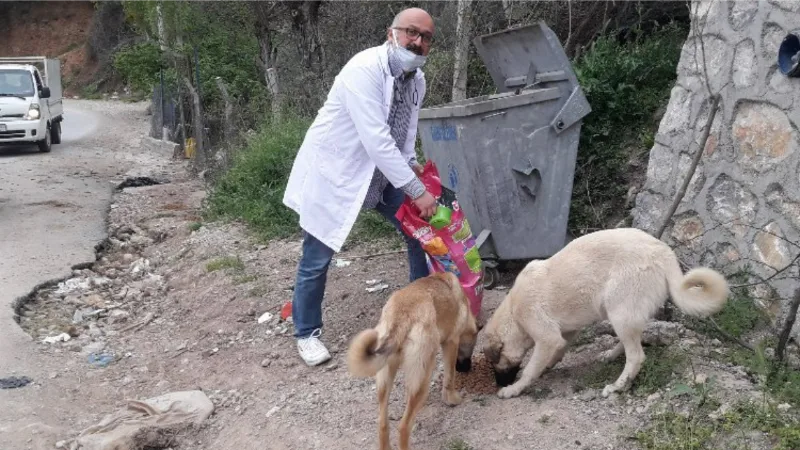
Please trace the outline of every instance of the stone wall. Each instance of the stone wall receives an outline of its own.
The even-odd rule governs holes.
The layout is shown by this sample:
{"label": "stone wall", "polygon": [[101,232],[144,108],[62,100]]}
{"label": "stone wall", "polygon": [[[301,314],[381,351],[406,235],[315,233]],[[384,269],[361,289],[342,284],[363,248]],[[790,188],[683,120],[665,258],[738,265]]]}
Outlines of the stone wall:
{"label": "stone wall", "polygon": [[[786,240],[800,243],[800,157],[797,126],[800,122],[800,78],[787,78],[777,68],[777,49],[787,33],[800,31],[800,1],[795,0],[693,1],[692,30],[684,45],[678,68],[678,77],[650,154],[646,183],[637,197],[633,213],[633,225],[653,233],[659,228],[672,201],[683,182],[694,155],[698,150],[709,111],[709,89],[722,97],[702,159],[682,201],[662,239],[669,242],[684,261],[691,265],[709,265],[729,274],[743,268],[761,277],[769,276],[790,263],[800,250]],[[797,264],[793,268],[774,278],[770,287],[763,285],[752,288],[752,294],[780,320],[793,290],[799,285]]]}

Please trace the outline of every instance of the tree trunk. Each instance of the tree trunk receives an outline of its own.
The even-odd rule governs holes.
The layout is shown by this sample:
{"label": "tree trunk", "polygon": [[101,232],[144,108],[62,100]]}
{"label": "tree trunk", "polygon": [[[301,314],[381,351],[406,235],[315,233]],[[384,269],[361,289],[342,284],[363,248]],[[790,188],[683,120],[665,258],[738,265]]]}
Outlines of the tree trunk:
{"label": "tree trunk", "polygon": [[466,99],[466,92],[468,77],[468,70],[469,50],[471,30],[471,10],[472,0],[458,0],[457,17],[456,46],[454,52],[454,64],[452,94],[452,100],[457,101]]}
{"label": "tree trunk", "polygon": [[167,47],[166,45],[167,39],[165,30],[164,17],[162,8],[162,4],[160,1],[156,6],[156,13],[157,29],[159,45],[161,51],[165,51]]}
{"label": "tree trunk", "polygon": [[277,70],[273,67],[267,69],[266,77],[267,77],[268,88],[273,98],[271,108],[274,120],[278,122],[282,121],[282,96],[279,83]]}
{"label": "tree trunk", "polygon": [[276,65],[277,55],[277,47],[273,46],[272,32],[267,30],[258,36],[260,48],[260,60],[264,74],[266,84],[271,96],[271,107],[274,121],[281,121],[281,115],[283,99],[281,93]]}
{"label": "tree trunk", "polygon": [[231,144],[233,140],[234,128],[232,120],[233,106],[226,86],[222,78],[218,77],[216,79],[217,86],[220,90],[225,105],[224,114],[224,138],[227,144]]}
{"label": "tree trunk", "polygon": [[188,78],[184,78],[184,82],[192,98],[193,108],[192,114],[193,118],[193,129],[195,141],[195,157],[193,166],[195,172],[198,172],[198,167],[201,170],[205,169],[207,160],[204,148],[202,113],[202,111],[199,94]]}
{"label": "tree trunk", "polygon": [[506,26],[510,26],[511,24],[513,12],[513,6],[512,1],[514,0],[502,0],[502,5],[504,14],[507,24]]}

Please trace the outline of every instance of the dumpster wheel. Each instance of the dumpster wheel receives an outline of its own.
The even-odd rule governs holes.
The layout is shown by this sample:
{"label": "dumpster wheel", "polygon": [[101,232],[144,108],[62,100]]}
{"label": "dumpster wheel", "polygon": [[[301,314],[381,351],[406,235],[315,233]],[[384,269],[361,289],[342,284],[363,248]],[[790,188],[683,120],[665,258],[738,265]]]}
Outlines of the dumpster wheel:
{"label": "dumpster wheel", "polygon": [[483,285],[484,289],[488,290],[492,290],[496,286],[498,281],[500,277],[499,270],[495,267],[486,267],[484,273],[484,278]]}

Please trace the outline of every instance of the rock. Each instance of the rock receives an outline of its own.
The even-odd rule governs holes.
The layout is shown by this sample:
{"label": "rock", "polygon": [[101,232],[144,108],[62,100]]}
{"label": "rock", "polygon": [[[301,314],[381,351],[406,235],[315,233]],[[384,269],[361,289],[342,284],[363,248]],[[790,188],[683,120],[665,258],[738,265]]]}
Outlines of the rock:
{"label": "rock", "polygon": [[261,366],[265,368],[270,366],[272,362],[272,360],[268,358],[267,358],[263,360],[262,359]]}
{"label": "rock", "polygon": [[269,410],[266,414],[267,419],[268,418],[272,416],[276,413],[282,408],[278,406],[275,406]]}
{"label": "rock", "polygon": [[700,373],[695,376],[694,383],[697,384],[705,384],[708,378],[707,374]]}
{"label": "rock", "polygon": [[703,221],[696,212],[689,212],[675,217],[675,224],[671,233],[672,238],[677,242],[695,251],[699,250],[703,246],[702,236],[704,232],[704,228]]}
{"label": "rock", "polygon": [[83,303],[87,305],[91,306],[95,308],[105,308],[105,302],[103,297],[97,294],[92,294],[83,298]]}
{"label": "rock", "polygon": [[791,407],[792,406],[788,403],[781,403],[783,404],[779,404],[777,407],[778,410],[784,412],[788,411]]}
{"label": "rock", "polygon": [[97,353],[101,353],[106,347],[106,343],[102,341],[98,341],[87,345],[82,348],[80,352],[87,354]]}
{"label": "rock", "polygon": [[77,296],[73,295],[68,295],[64,298],[64,302],[65,302],[72,305],[80,305],[80,306],[84,305]]}
{"label": "rock", "polygon": [[717,410],[711,413],[707,416],[713,420],[718,420],[721,418],[731,410],[731,405],[726,403],[720,406]]}
{"label": "rock", "polygon": [[647,401],[648,403],[652,403],[657,401],[661,399],[661,394],[657,392],[652,394],[647,397]]}
{"label": "rock", "polygon": [[[753,243],[753,253],[759,261],[775,269],[779,269],[785,267],[791,260],[791,252],[784,238],[784,234],[778,222],[772,221],[765,226],[762,231],[758,232]],[[771,273],[775,271],[772,269],[767,269]]]}
{"label": "rock", "polygon": [[579,397],[581,400],[586,402],[591,401],[597,398],[598,394],[597,390],[591,389],[586,389]]}
{"label": "rock", "polygon": [[100,337],[104,335],[104,332],[94,323],[90,323],[89,328],[88,334],[93,337]]}
{"label": "rock", "polygon": [[712,219],[734,233],[737,238],[742,238],[748,230],[748,226],[752,224],[758,212],[758,198],[741,183],[725,174],[721,174],[714,181],[708,191],[706,206]]}
{"label": "rock", "polygon": [[44,343],[49,344],[53,344],[59,342],[64,342],[68,341],[72,338],[69,334],[65,333],[61,333],[61,334],[54,336],[46,337],[41,341]]}

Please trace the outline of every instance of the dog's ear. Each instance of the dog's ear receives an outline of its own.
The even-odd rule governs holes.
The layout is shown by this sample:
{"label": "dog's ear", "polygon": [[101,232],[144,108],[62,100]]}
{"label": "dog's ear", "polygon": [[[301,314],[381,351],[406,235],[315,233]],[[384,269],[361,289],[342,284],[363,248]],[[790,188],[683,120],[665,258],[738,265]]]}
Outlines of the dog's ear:
{"label": "dog's ear", "polygon": [[496,340],[490,340],[484,348],[483,352],[488,361],[494,365],[495,364],[499,363],[503,346],[501,342],[497,342]]}

